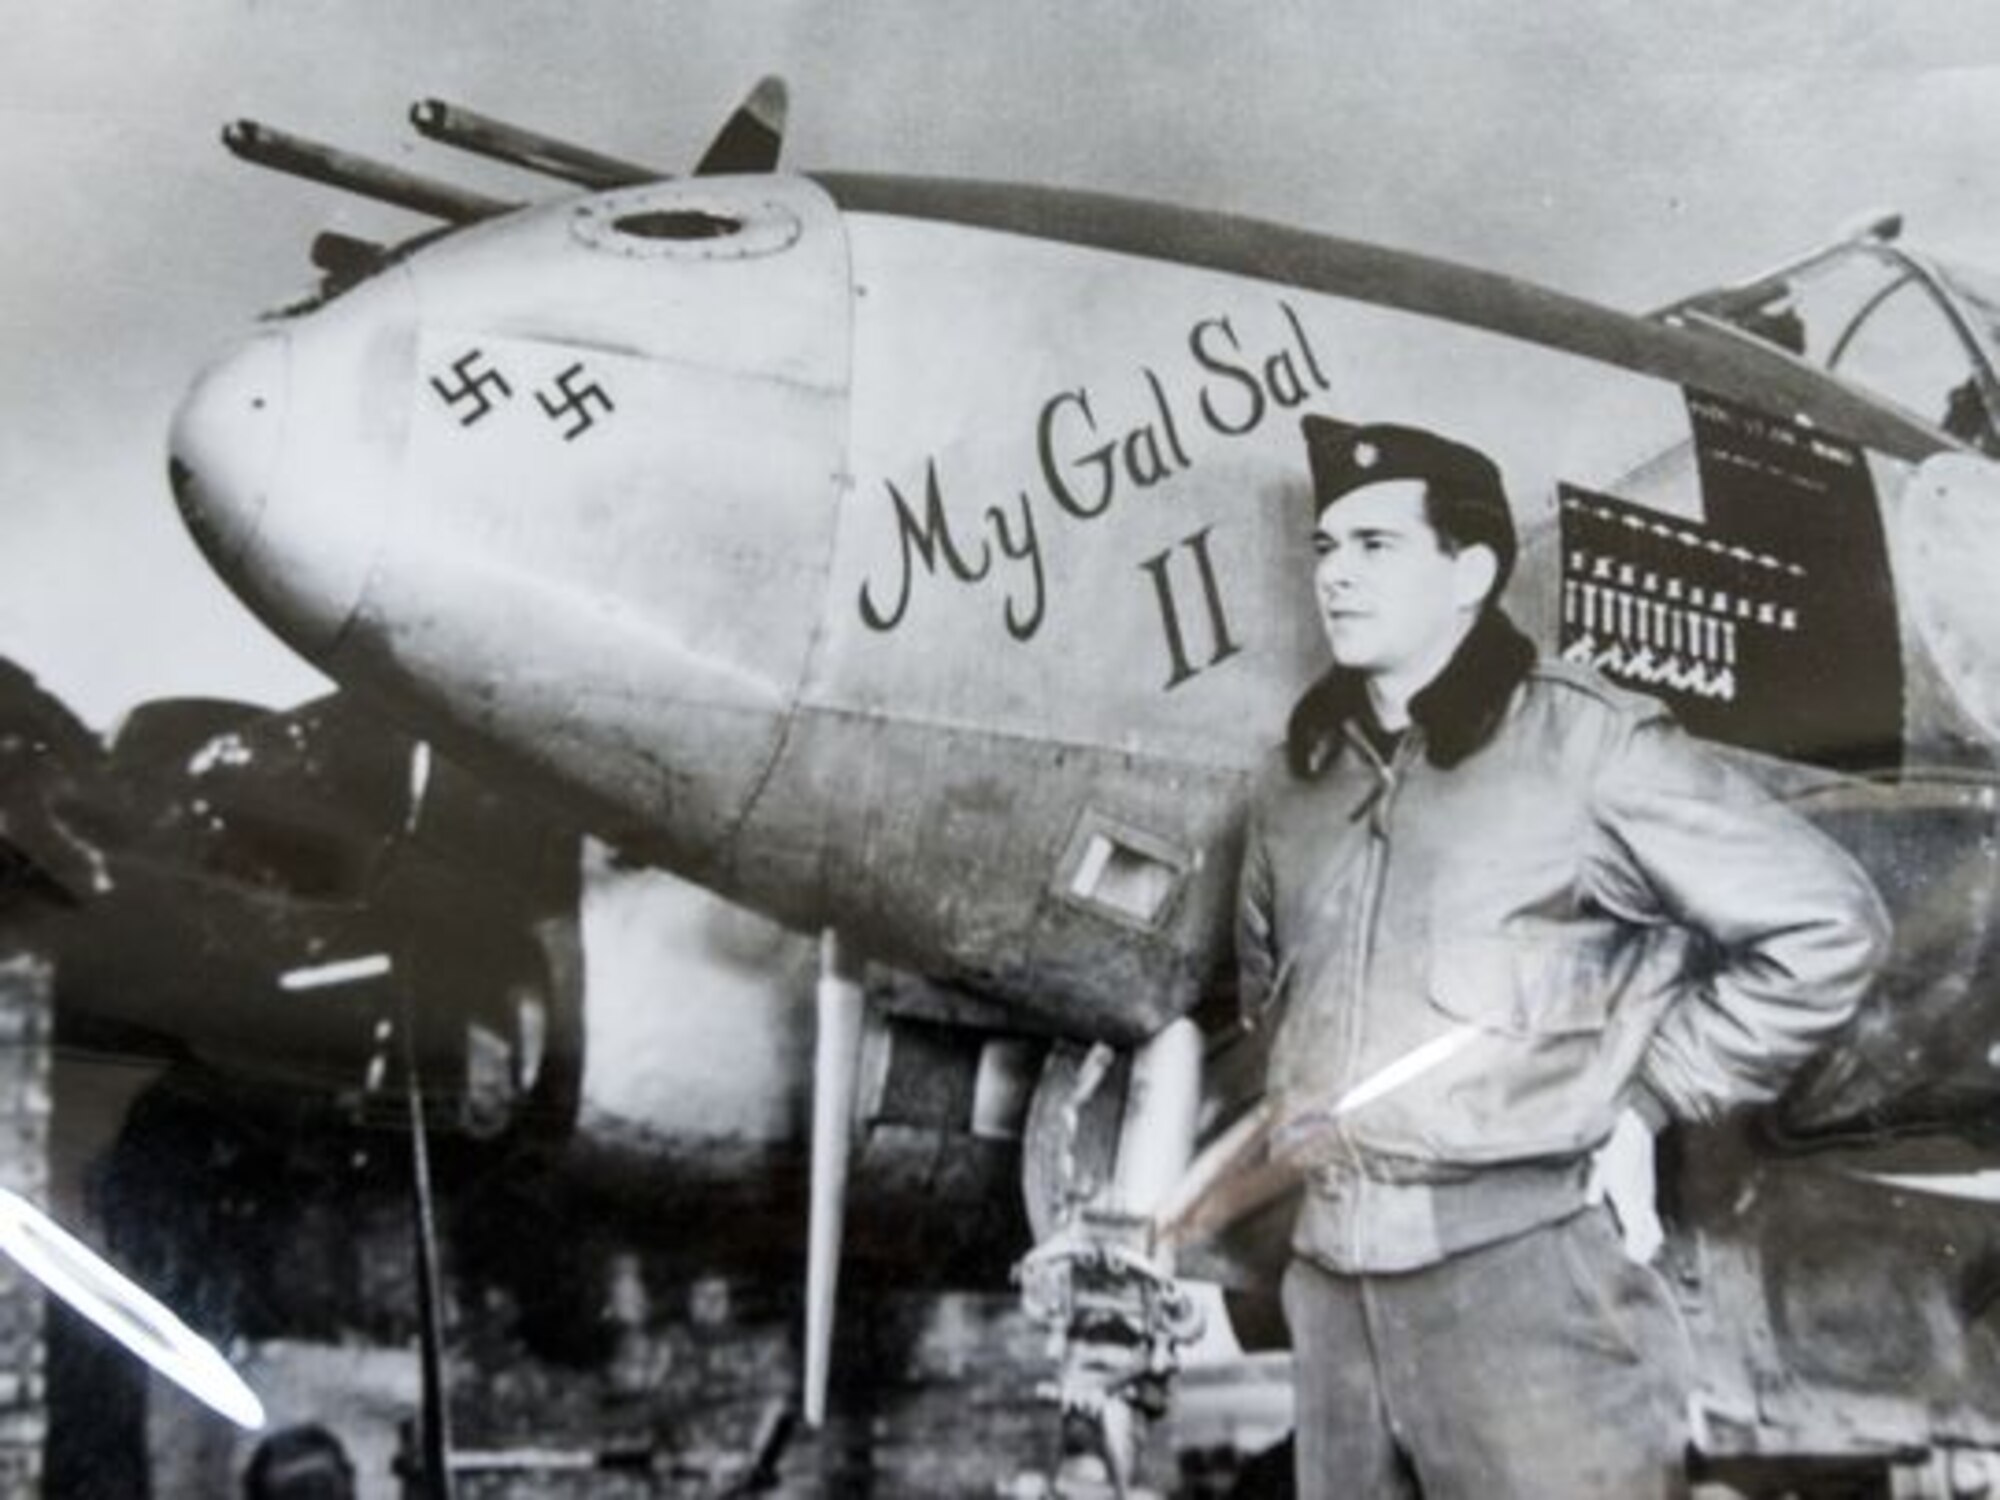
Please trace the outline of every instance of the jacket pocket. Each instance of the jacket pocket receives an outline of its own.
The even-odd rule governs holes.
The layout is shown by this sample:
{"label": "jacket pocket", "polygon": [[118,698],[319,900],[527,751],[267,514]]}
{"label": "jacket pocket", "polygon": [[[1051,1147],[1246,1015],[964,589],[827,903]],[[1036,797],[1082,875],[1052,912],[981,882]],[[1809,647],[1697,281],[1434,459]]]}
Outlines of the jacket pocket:
{"label": "jacket pocket", "polygon": [[1499,1033],[1526,1038],[1592,1035],[1607,1028],[1615,987],[1606,963],[1611,934],[1593,932],[1594,922],[1522,922],[1492,931],[1439,931],[1432,937],[1427,992],[1434,1006],[1448,1016]]}

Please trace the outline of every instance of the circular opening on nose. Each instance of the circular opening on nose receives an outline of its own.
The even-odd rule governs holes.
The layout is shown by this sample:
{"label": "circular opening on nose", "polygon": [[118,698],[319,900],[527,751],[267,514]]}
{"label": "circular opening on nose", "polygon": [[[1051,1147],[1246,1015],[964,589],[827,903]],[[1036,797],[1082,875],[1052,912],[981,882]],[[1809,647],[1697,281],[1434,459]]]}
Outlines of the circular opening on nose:
{"label": "circular opening on nose", "polygon": [[629,214],[615,219],[614,226],[619,233],[642,239],[672,241],[693,241],[725,238],[742,230],[742,220],[691,210],[660,210]]}

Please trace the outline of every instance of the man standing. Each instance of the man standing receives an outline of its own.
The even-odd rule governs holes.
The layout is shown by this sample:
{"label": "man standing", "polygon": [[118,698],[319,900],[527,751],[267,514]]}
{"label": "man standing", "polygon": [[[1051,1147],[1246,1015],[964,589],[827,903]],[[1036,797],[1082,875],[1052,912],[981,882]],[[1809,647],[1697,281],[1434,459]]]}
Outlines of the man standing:
{"label": "man standing", "polygon": [[1273,1151],[1307,1175],[1283,1297],[1296,1355],[1300,1494],[1603,1500],[1680,1492],[1689,1358],[1677,1311],[1657,1274],[1626,1259],[1604,1209],[1586,1207],[1588,1161],[1628,1106],[1658,1125],[1765,1098],[1854,1010],[1886,948],[1886,919],[1871,885],[1844,852],[1679,732],[1660,706],[1576,668],[1543,661],[1495,604],[1515,561],[1515,536],[1498,469],[1477,451],[1419,429],[1303,419],[1315,493],[1315,594],[1335,665],[1294,710],[1283,758],[1258,785],[1242,878],[1239,941],[1248,1004],[1279,1016],[1268,1075]]}

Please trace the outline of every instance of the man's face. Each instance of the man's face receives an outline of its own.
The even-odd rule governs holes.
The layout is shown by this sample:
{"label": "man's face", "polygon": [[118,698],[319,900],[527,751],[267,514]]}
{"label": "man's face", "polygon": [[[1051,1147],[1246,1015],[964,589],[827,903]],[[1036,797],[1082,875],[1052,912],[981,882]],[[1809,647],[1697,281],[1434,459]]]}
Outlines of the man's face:
{"label": "man's face", "polygon": [[1365,486],[1342,497],[1321,513],[1312,536],[1317,557],[1313,578],[1323,626],[1336,664],[1371,676],[1396,672],[1447,653],[1465,626],[1469,552],[1448,553],[1424,514],[1424,484],[1417,480],[1391,480]]}

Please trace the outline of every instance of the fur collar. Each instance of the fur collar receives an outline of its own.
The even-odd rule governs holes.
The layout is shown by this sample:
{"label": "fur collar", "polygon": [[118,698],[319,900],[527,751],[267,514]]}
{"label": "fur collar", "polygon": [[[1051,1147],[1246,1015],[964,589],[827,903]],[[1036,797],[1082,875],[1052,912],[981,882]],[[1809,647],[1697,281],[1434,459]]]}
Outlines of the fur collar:
{"label": "fur collar", "polygon": [[[1496,606],[1485,608],[1444,670],[1410,701],[1412,723],[1421,730],[1427,758],[1435,766],[1448,769],[1466,758],[1490,737],[1513,693],[1537,659],[1533,645]],[[1359,673],[1335,666],[1310,687],[1292,711],[1286,738],[1287,760],[1294,777],[1314,779],[1333,761],[1349,722],[1367,710],[1365,681]]]}

